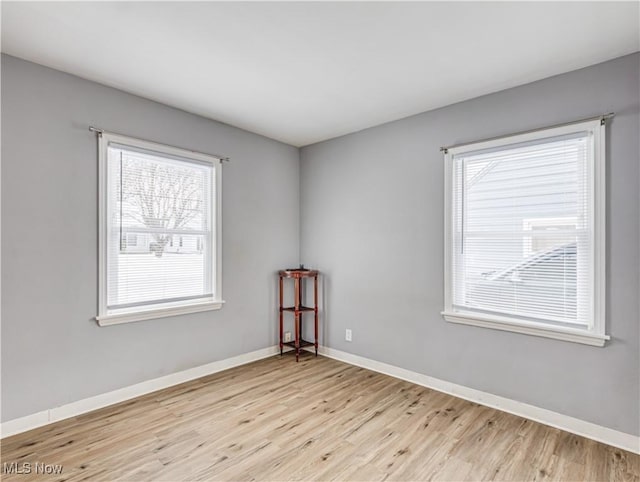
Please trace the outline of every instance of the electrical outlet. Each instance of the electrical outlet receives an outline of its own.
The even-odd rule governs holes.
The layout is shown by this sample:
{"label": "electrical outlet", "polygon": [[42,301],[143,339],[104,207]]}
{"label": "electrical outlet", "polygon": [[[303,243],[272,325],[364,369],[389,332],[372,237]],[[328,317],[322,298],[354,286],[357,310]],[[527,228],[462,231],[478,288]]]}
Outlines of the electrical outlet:
{"label": "electrical outlet", "polygon": [[292,340],[292,336],[291,332],[285,332],[284,335],[284,342],[291,342]]}
{"label": "electrical outlet", "polygon": [[346,329],[345,336],[345,340],[349,342],[353,341],[352,340],[352,330],[350,329]]}

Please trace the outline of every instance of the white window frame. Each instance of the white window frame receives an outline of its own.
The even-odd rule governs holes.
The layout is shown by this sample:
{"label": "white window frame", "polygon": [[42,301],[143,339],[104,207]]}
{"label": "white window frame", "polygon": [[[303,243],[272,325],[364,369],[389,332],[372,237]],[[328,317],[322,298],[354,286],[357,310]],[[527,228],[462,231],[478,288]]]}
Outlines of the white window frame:
{"label": "white window frame", "polygon": [[[113,133],[101,132],[99,136],[99,163],[99,217],[98,240],[99,261],[98,266],[99,275],[98,312],[96,319],[100,326],[105,326],[220,309],[224,303],[222,296],[222,244],[221,219],[222,211],[221,201],[222,171],[221,167],[222,159],[214,156],[153,142]],[[211,211],[213,219],[212,228],[216,232],[212,235],[215,245],[212,250],[213,299],[187,304],[168,305],[160,308],[143,307],[137,310],[117,313],[110,313],[107,307],[107,283],[108,221],[107,217],[108,207],[108,146],[113,143],[156,152],[160,155],[175,156],[189,160],[210,163],[214,170],[215,182],[215,195],[211,198],[215,205]]]}
{"label": "white window frame", "polygon": [[[445,150],[445,173],[444,268],[445,297],[443,315],[444,319],[450,322],[538,336],[598,346],[603,346],[610,337],[605,334],[605,233],[605,147],[605,122],[597,119],[513,135],[449,148]],[[469,152],[555,137],[585,131],[589,132],[593,137],[593,163],[588,165],[591,174],[589,178],[593,195],[592,243],[593,283],[593,317],[592,322],[586,329],[572,328],[513,318],[507,316],[487,315],[464,311],[453,306],[453,247],[454,237],[452,217],[454,182],[454,156]]]}

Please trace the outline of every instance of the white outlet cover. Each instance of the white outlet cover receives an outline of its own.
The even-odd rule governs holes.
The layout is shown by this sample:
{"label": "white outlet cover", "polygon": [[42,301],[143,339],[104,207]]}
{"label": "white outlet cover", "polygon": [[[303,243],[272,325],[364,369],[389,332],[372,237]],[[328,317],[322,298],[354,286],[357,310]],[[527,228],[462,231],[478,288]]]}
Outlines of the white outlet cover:
{"label": "white outlet cover", "polygon": [[284,342],[291,342],[292,340],[291,332],[285,332],[284,335]]}
{"label": "white outlet cover", "polygon": [[345,340],[348,341],[352,341],[352,330],[350,329],[346,329],[345,336]]}

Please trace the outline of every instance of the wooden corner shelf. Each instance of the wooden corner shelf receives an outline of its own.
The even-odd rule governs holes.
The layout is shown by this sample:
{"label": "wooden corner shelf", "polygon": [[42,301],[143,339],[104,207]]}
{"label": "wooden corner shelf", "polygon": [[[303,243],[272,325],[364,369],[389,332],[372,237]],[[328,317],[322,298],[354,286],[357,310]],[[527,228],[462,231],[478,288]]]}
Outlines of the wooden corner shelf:
{"label": "wooden corner shelf", "polygon": [[[279,316],[280,354],[283,355],[283,348],[285,345],[294,348],[296,359],[298,362],[301,348],[309,346],[315,346],[315,354],[317,357],[318,351],[318,281],[319,271],[301,268],[299,269],[289,269],[279,271]],[[303,313],[314,313],[314,342],[309,341],[302,339],[302,327]],[[314,306],[311,307],[302,305],[303,293],[303,280],[306,278],[312,278],[314,283]],[[288,342],[283,342],[284,328],[284,312],[290,312],[294,314],[294,328],[295,334],[294,341]],[[293,279],[294,283],[294,293],[295,299],[294,306],[284,307],[283,304],[284,279]]]}
{"label": "wooden corner shelf", "polygon": [[297,308],[295,307],[283,307],[282,310],[284,311],[288,311],[292,312],[299,311],[304,312],[315,311],[316,308],[312,307],[301,306]]}
{"label": "wooden corner shelf", "polygon": [[[314,346],[315,344],[314,342],[308,341],[301,338],[299,341],[299,347],[301,348],[309,346]],[[294,348],[296,348],[295,340],[291,342],[283,342],[283,346],[288,346]]]}

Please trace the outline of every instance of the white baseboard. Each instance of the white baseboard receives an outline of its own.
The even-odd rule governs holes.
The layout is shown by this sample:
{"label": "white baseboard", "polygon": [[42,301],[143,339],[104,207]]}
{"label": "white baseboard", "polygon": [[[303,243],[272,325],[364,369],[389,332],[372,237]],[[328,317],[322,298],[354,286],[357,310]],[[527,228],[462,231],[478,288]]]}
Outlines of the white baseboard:
{"label": "white baseboard", "polygon": [[603,443],[635,453],[640,455],[640,437],[636,436],[538,407],[457,384],[445,381],[398,367],[327,347],[320,347],[319,353],[327,357],[331,358],[407,381],[457,397],[506,412]]}
{"label": "white baseboard", "polygon": [[[640,437],[615,430],[545,409],[442,380],[398,367],[327,347],[319,347],[319,353],[327,357],[365,368],[480,404],[503,411],[632,452],[640,454]],[[0,436],[3,438],[104,407],[234,367],[262,359],[280,353],[277,345],[207,364],[140,383],[5,422],[0,425]]]}
{"label": "white baseboard", "polygon": [[279,349],[276,345],[266,348],[185,370],[91,397],[15,419],[0,423],[0,437],[3,438],[88,412],[182,383],[231,368],[265,358],[279,353]]}

